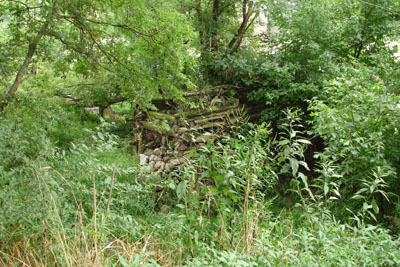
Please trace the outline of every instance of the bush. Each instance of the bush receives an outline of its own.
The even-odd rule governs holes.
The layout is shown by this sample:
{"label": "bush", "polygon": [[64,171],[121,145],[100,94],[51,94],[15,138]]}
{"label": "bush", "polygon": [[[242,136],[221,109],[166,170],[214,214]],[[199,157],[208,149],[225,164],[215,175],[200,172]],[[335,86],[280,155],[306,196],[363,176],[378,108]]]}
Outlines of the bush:
{"label": "bush", "polygon": [[[114,126],[104,122],[96,127],[86,128],[81,123],[79,114],[69,107],[65,107],[53,99],[47,101],[31,98],[28,104],[21,98],[1,114],[0,122],[0,200],[0,243],[7,244],[10,239],[18,240],[24,237],[35,239],[41,236],[43,231],[59,216],[68,229],[76,223],[76,215],[78,211],[84,211],[83,221],[87,222],[93,219],[93,175],[96,183],[99,213],[104,212],[107,203],[105,195],[109,192],[112,173],[115,168],[114,194],[112,198],[111,214],[115,210],[132,215],[144,213],[154,209],[157,199],[156,191],[159,180],[151,181],[142,174],[136,166],[136,158],[128,153],[128,149],[120,138],[110,133]],[[121,231],[121,228],[113,227],[112,231]]]}
{"label": "bush", "polygon": [[[399,120],[400,110],[397,105],[400,98],[391,94],[373,70],[360,66],[356,68],[349,68],[346,74],[328,83],[326,88],[327,94],[325,99],[313,101],[312,106],[314,113],[314,128],[317,134],[323,138],[326,145],[325,151],[319,156],[326,161],[331,161],[336,167],[336,175],[330,177],[325,180],[325,188],[329,184],[339,187],[344,203],[352,213],[367,214],[374,219],[377,214],[389,214],[394,212],[393,205],[398,198],[397,193],[399,189],[398,169],[399,165],[398,156],[400,152],[399,139]],[[389,201],[392,205],[388,208],[387,201]]]}

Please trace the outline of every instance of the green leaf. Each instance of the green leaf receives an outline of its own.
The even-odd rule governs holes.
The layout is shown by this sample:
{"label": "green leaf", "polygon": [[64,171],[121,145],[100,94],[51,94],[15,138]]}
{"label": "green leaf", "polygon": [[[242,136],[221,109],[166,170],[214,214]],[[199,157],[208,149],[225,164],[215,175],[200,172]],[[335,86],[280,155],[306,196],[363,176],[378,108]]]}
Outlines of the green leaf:
{"label": "green leaf", "polygon": [[373,209],[376,214],[380,213],[379,212],[379,208],[375,199],[376,198],[374,198],[371,203]]}
{"label": "green leaf", "polygon": [[327,195],[329,191],[329,188],[328,183],[325,183],[324,186],[324,195]]}
{"label": "green leaf", "polygon": [[186,192],[186,188],[187,184],[186,181],[181,181],[178,185],[176,191],[178,199],[183,199],[185,196]]}
{"label": "green leaf", "polygon": [[299,161],[299,164],[303,166],[306,170],[310,170],[307,163],[304,161]]}
{"label": "green leaf", "polygon": [[139,266],[140,255],[136,254],[135,253],[133,260],[132,266]]}
{"label": "green leaf", "polygon": [[370,209],[371,208],[373,207],[370,205],[369,206],[367,202],[364,202],[363,205],[363,210],[366,211]]}
{"label": "green leaf", "polygon": [[210,174],[208,170],[203,172],[202,172],[201,176],[202,178],[206,178],[210,176]]}
{"label": "green leaf", "polygon": [[290,158],[290,164],[292,171],[293,176],[295,176],[297,173],[298,172],[299,164],[298,160],[294,158]]}
{"label": "green leaf", "polygon": [[285,139],[286,140],[279,141],[278,144],[279,145],[281,146],[286,145],[289,143],[289,140]]}
{"label": "green leaf", "polygon": [[182,204],[178,204],[175,206],[181,209],[185,209],[185,206]]}
{"label": "green leaf", "polygon": [[191,157],[195,154],[193,153],[196,153],[196,149],[193,149],[189,151],[188,156],[189,158],[193,158]]}
{"label": "green leaf", "polygon": [[308,144],[312,144],[311,143],[309,140],[303,139],[297,139],[296,141],[300,143]]}
{"label": "green leaf", "polygon": [[238,202],[238,198],[233,194],[229,194],[229,195],[234,203],[237,203]]}
{"label": "green leaf", "polygon": [[127,261],[120,255],[118,255],[119,262],[120,262],[122,266],[127,267],[129,267],[129,265]]}
{"label": "green leaf", "polygon": [[173,190],[177,189],[176,188],[176,185],[174,181],[171,179],[172,180],[168,183],[168,187]]}
{"label": "green leaf", "polygon": [[358,195],[367,191],[367,189],[365,188],[364,188],[360,189],[360,190],[356,192],[356,195]]}
{"label": "green leaf", "polygon": [[103,141],[104,141],[104,136],[101,132],[97,132],[99,133],[97,134],[99,138]]}
{"label": "green leaf", "polygon": [[280,162],[282,162],[286,160],[286,158],[282,156],[283,157],[279,157],[278,160]]}
{"label": "green leaf", "polygon": [[235,173],[232,171],[230,169],[226,175],[226,178],[230,178],[235,176]]}

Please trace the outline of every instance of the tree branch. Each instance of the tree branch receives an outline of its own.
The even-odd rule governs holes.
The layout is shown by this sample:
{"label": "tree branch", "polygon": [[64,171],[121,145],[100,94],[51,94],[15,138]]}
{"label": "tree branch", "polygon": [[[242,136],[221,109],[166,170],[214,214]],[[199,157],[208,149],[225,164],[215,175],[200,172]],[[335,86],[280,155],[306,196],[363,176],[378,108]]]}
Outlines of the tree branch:
{"label": "tree branch", "polygon": [[255,16],[249,24],[249,20],[253,14],[254,12],[254,3],[253,1],[243,0],[242,9],[242,18],[243,16],[242,22],[237,32],[234,36],[230,42],[228,46],[231,51],[229,52],[231,53],[235,53],[238,49],[239,48],[245,34],[249,28],[250,26],[254,21],[257,16]]}
{"label": "tree branch", "polygon": [[[144,37],[152,37],[158,34],[161,30],[151,34],[143,33],[134,29],[133,28],[126,24],[117,24],[101,21],[85,18],[84,20],[87,22],[93,23],[93,24],[110,26],[127,30],[137,35]],[[70,18],[77,19],[77,17],[66,16],[62,16],[60,17],[66,19]]]}
{"label": "tree branch", "polygon": [[36,9],[44,7],[43,5],[37,6],[32,6],[34,7],[29,6],[25,3],[17,0],[9,0],[12,2],[23,5],[26,9],[30,10],[32,9]]}
{"label": "tree branch", "polygon": [[29,43],[28,50],[26,57],[17,74],[14,82],[10,88],[6,96],[6,101],[0,108],[0,110],[3,110],[5,106],[9,103],[14,96],[16,91],[17,91],[23,80],[23,78],[29,66],[35,52],[38,44],[41,39],[46,32],[49,27],[50,23],[50,19],[48,19],[42,26],[33,41]]}
{"label": "tree branch", "polygon": [[395,17],[399,17],[399,12],[396,12],[395,10],[385,7],[369,2],[361,0],[358,0],[358,1],[367,5],[368,5],[384,10],[389,12],[395,15],[397,16]]}
{"label": "tree branch", "polygon": [[84,86],[90,86],[105,85],[109,85],[110,83],[103,82],[101,83],[84,83],[74,84],[62,87],[65,88],[70,88]]}

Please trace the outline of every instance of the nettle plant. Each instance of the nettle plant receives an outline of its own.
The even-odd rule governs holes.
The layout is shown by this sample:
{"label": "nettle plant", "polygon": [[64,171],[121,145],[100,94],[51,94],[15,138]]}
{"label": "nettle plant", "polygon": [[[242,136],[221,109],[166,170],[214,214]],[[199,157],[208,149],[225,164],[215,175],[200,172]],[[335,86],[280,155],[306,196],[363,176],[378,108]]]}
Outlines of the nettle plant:
{"label": "nettle plant", "polygon": [[346,74],[328,83],[326,88],[327,96],[324,101],[318,100],[312,101],[311,108],[314,119],[314,130],[324,139],[326,146],[325,151],[319,156],[326,162],[335,167],[329,180],[329,184],[324,184],[325,192],[339,187],[343,199],[347,200],[347,208],[351,213],[376,220],[376,215],[384,213],[391,213],[393,208],[389,203],[394,201],[399,197],[395,193],[399,188],[398,173],[399,163],[396,156],[400,151],[400,147],[396,141],[399,137],[399,120],[400,110],[398,106],[399,98],[390,92],[373,70],[360,66],[356,68],[350,68]]}
{"label": "nettle plant", "polygon": [[[271,133],[266,124],[256,125],[249,124],[249,129],[245,135],[240,133],[233,137],[228,136],[224,137],[221,141],[214,144],[210,143],[196,150],[192,150],[189,156],[194,158],[193,163],[182,171],[185,177],[191,176],[191,178],[185,180],[187,190],[192,190],[206,197],[211,196],[222,204],[227,205],[232,205],[236,203],[243,203],[246,190],[254,191],[258,188],[263,188],[264,193],[273,188],[277,181],[277,175],[268,163],[272,161],[273,153],[270,148],[272,140],[269,136]],[[182,191],[178,184],[177,192],[179,197],[183,197]]]}
{"label": "nettle plant", "polygon": [[171,180],[170,187],[176,190],[177,195],[183,204],[176,205],[186,210],[188,218],[194,214],[196,219],[204,217],[217,221],[218,231],[222,233],[220,243],[230,247],[236,241],[245,251],[251,246],[253,234],[257,227],[258,214],[261,210],[265,199],[271,192],[279,180],[274,169],[274,153],[271,148],[272,140],[270,136],[271,132],[266,124],[254,125],[249,123],[245,133],[239,133],[231,137],[227,136],[220,141],[213,144],[209,142],[206,146],[191,151],[192,163],[174,175],[181,180],[178,185]]}
{"label": "nettle plant", "polygon": [[310,171],[304,155],[307,148],[311,143],[307,138],[306,132],[301,119],[302,112],[297,109],[288,109],[284,111],[285,119],[280,124],[279,140],[275,141],[277,151],[277,160],[280,165],[280,175],[289,175],[291,179],[290,182],[292,189],[301,199],[303,206],[306,206],[305,199],[303,195],[304,190],[308,196],[313,200],[315,200],[314,196],[309,187],[308,178],[305,172]]}

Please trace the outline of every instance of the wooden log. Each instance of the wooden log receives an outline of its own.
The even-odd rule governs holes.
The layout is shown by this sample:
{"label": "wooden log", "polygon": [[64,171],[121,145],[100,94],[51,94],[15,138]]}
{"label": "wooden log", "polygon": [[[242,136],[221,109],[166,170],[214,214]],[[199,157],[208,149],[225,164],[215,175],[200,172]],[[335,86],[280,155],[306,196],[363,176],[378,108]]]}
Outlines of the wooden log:
{"label": "wooden log", "polygon": [[231,109],[233,110],[229,110],[222,112],[214,114],[206,115],[208,116],[203,116],[200,118],[196,117],[189,121],[190,122],[192,122],[196,124],[200,124],[202,123],[209,122],[217,120],[222,120],[227,116],[234,113],[234,112],[238,110],[234,109]]}
{"label": "wooden log", "polygon": [[196,126],[186,129],[186,131],[197,131],[204,130],[212,128],[220,128],[224,126],[226,124],[223,122],[218,122],[214,123],[209,123],[204,125],[200,125]]}
{"label": "wooden log", "polygon": [[205,143],[209,141],[213,142],[221,137],[218,135],[202,135],[197,137],[196,136],[195,143]]}
{"label": "wooden log", "polygon": [[191,114],[185,114],[183,115],[187,115],[183,117],[186,118],[190,121],[197,120],[205,117],[212,114],[216,114],[237,108],[239,107],[236,105],[232,105],[230,106],[222,107],[222,108],[214,110],[205,110],[194,112]]}
{"label": "wooden log", "polygon": [[173,124],[177,121],[175,119],[172,115],[164,113],[156,112],[149,111],[148,114],[149,116],[153,118],[165,120]]}
{"label": "wooden log", "polygon": [[205,110],[201,110],[197,111],[188,111],[175,114],[175,117],[178,118],[180,117],[186,119],[194,117],[199,115],[203,113],[204,111]]}
{"label": "wooden log", "polygon": [[146,121],[142,121],[141,124],[143,127],[144,128],[153,132],[155,132],[165,136],[169,136],[173,137],[176,136],[176,135],[173,129],[165,127],[162,125],[151,122]]}
{"label": "wooden log", "polygon": [[110,105],[109,107],[108,105],[107,110],[107,111],[110,116],[112,122],[116,122],[117,121],[114,113]]}

